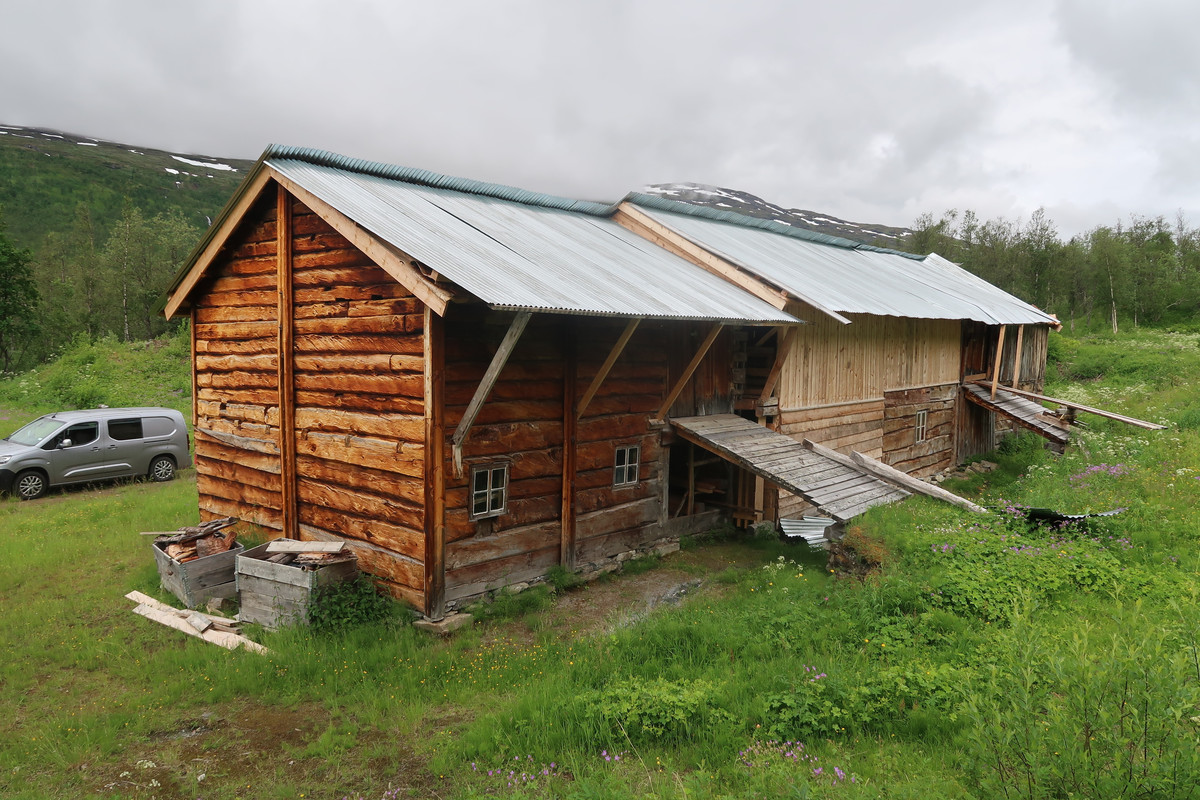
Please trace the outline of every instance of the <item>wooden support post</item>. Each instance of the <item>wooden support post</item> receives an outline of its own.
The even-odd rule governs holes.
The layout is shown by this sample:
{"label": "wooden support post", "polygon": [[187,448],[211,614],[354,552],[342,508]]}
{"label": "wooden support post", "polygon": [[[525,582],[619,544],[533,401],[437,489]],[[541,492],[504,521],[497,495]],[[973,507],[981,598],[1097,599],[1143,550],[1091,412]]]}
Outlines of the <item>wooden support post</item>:
{"label": "wooden support post", "polygon": [[1019,384],[1022,360],[1024,325],[1020,325],[1018,329],[1012,385],[1013,388],[1021,388]]}
{"label": "wooden support post", "polygon": [[701,344],[693,358],[668,395],[663,405],[653,420],[659,422],[664,420],[669,410],[692,376],[720,332],[722,327],[720,323],[714,323],[705,339]]}
{"label": "wooden support post", "polygon": [[299,539],[296,461],[294,361],[294,311],[292,225],[292,197],[282,185],[277,185],[277,217],[276,224],[278,319],[278,374],[281,480],[281,512],[284,538]]}
{"label": "wooden support post", "polygon": [[[753,506],[756,523],[763,520],[765,488],[765,482],[761,475],[755,474],[754,479],[754,491]],[[767,422],[766,418],[761,416],[757,418],[757,423],[761,426],[766,426]]]}
{"label": "wooden support post", "polygon": [[[577,425],[578,413],[576,409],[577,379],[577,322],[575,318],[566,317],[563,339],[564,349],[563,425],[562,486],[560,550],[560,564],[569,571],[575,571],[576,501],[576,470]],[[636,324],[635,319],[626,332],[631,333]],[[585,397],[584,402],[579,404],[581,409],[589,398]],[[597,388],[594,381],[592,389]]]}
{"label": "wooden support post", "polygon": [[452,439],[455,474],[461,478],[462,472],[462,447],[469,433],[470,428],[494,386],[499,376],[531,317],[531,312],[523,311],[517,313],[504,337],[454,433]]}
{"label": "wooden support post", "polygon": [[798,337],[798,327],[791,325],[778,341],[776,359],[768,376],[759,400],[760,405],[765,403],[771,396],[775,389],[786,361],[795,342]]}
{"label": "wooden support post", "polygon": [[695,444],[689,442],[688,475],[688,492],[686,500],[687,512],[687,516],[691,517],[694,513],[695,481]]}
{"label": "wooden support post", "polygon": [[576,418],[581,418],[585,410],[595,395],[626,345],[640,323],[641,319],[636,317],[631,319],[583,396],[579,402]]}
{"label": "wooden support post", "polygon": [[193,433],[198,424],[198,385],[196,364],[197,350],[196,317],[195,307],[190,310],[190,341],[191,363],[191,418]]}
{"label": "wooden support post", "polygon": [[426,453],[424,469],[425,477],[424,530],[425,537],[424,574],[425,615],[437,621],[444,617],[445,607],[445,449],[444,404],[444,320],[427,305],[424,312],[424,408]]}
{"label": "wooden support post", "polygon": [[997,347],[994,362],[991,386],[991,400],[995,399],[1002,362],[1003,349],[1006,330],[1006,325],[1001,325],[999,330]]}

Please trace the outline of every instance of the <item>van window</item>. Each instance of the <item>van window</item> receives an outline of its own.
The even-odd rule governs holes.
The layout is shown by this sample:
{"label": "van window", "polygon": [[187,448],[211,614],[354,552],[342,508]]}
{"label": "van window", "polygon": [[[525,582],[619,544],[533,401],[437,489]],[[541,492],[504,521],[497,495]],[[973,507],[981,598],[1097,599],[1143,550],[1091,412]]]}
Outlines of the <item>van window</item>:
{"label": "van window", "polygon": [[63,441],[69,439],[72,447],[93,443],[98,437],[99,426],[97,422],[83,422],[72,425],[57,435],[46,444],[42,449],[54,449]]}
{"label": "van window", "polygon": [[142,419],[143,431],[145,438],[149,438],[163,436],[168,436],[174,433],[176,429],[176,424],[171,418],[160,416],[148,417]]}
{"label": "van window", "polygon": [[140,439],[143,437],[142,426],[142,420],[138,418],[131,419],[111,420],[107,422],[107,428],[109,437],[117,441]]}

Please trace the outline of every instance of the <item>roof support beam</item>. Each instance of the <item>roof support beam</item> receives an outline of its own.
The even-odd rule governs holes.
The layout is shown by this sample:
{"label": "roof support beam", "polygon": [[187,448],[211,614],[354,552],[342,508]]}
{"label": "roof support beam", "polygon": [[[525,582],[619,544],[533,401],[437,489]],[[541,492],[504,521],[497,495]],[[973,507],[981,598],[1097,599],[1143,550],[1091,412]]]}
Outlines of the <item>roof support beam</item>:
{"label": "roof support beam", "polygon": [[1019,384],[1022,361],[1023,337],[1025,325],[1021,324],[1018,328],[1012,386],[1014,388],[1020,388]]}
{"label": "roof support beam", "polygon": [[991,383],[991,389],[990,400],[995,400],[1002,360],[1006,329],[1007,325],[1001,325],[999,330]]}
{"label": "roof support beam", "polygon": [[272,176],[264,168],[252,178],[219,228],[209,237],[207,246],[195,261],[192,268],[169,297],[163,311],[165,318],[169,320],[175,315],[213,261],[222,251],[228,238],[242,222],[247,212],[259,200]]}
{"label": "roof support beam", "polygon": [[701,362],[720,332],[723,325],[719,323],[714,323],[707,336],[667,397],[659,411],[654,417],[654,421],[661,422],[665,419],[666,415]]}
{"label": "roof support beam", "polygon": [[581,418],[586,409],[611,370],[619,356],[640,323],[641,318],[636,317],[631,319],[620,336],[580,401],[577,409],[576,418]]}
{"label": "roof support beam", "polygon": [[380,240],[329,204],[281,173],[267,166],[265,170],[289,191],[399,283],[436,312],[440,316],[444,316],[452,294],[430,281],[412,265],[414,259],[393,246]]}
{"label": "roof support beam", "polygon": [[791,326],[778,342],[776,359],[769,374],[758,402],[760,406],[769,399],[777,386],[782,370],[798,336],[799,330],[797,326]]}
{"label": "roof support beam", "polygon": [[499,376],[525,328],[530,320],[532,312],[522,311],[517,313],[512,322],[474,394],[452,437],[454,463],[456,475],[462,477],[462,447],[477,416],[492,391]]}

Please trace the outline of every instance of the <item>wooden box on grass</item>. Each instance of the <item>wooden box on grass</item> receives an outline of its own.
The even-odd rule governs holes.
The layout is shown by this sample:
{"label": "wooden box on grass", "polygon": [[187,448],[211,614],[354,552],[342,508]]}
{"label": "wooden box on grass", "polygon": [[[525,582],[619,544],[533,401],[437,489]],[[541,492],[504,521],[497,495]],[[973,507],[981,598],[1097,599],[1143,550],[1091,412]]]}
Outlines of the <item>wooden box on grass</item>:
{"label": "wooden box on grass", "polygon": [[183,562],[179,562],[167,554],[156,541],[152,547],[158,567],[162,586],[174,594],[190,608],[195,608],[210,599],[231,597],[236,594],[235,569],[235,558],[245,549],[240,542],[227,551]]}
{"label": "wooden box on grass", "polygon": [[353,560],[312,568],[268,562],[267,543],[241,553],[237,559],[237,589],[239,600],[239,621],[261,624],[273,630],[291,624],[306,624],[308,603],[313,592],[319,587],[351,579],[358,573],[357,563]]}

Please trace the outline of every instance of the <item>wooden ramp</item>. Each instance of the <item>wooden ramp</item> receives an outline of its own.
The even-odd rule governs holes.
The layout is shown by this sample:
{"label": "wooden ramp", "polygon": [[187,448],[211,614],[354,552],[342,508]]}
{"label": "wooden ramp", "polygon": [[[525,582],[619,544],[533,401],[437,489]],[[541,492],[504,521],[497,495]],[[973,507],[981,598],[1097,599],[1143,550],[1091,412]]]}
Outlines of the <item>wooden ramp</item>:
{"label": "wooden ramp", "polygon": [[679,436],[744,468],[787,491],[802,497],[826,515],[838,521],[845,521],[876,505],[892,502],[908,497],[910,493],[858,469],[811,451],[795,440],[736,415],[724,414],[670,419]]}
{"label": "wooden ramp", "polygon": [[966,383],[963,387],[967,399],[989,410],[1012,419],[1015,424],[1038,434],[1060,446],[1066,445],[1069,439],[1069,431],[1053,418],[1043,406],[1032,400],[997,387],[995,399],[991,399],[991,388],[973,383]]}

